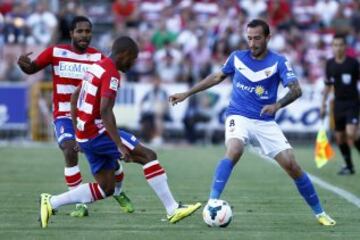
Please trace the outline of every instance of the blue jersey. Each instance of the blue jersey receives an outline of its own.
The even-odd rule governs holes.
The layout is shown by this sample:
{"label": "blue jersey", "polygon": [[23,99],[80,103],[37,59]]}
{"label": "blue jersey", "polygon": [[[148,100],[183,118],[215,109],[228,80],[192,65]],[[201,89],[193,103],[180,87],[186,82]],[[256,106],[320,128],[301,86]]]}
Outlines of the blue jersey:
{"label": "blue jersey", "polygon": [[292,68],[286,58],[274,52],[269,50],[267,55],[261,60],[254,59],[251,55],[250,50],[240,50],[232,52],[226,62],[222,68],[222,72],[227,75],[232,77],[233,87],[230,103],[226,113],[227,116],[232,115],[241,115],[253,119],[257,119],[269,121],[274,120],[274,116],[264,114],[260,117],[260,112],[264,105],[272,104],[276,102],[278,88],[280,81],[285,88],[290,82],[297,80]]}

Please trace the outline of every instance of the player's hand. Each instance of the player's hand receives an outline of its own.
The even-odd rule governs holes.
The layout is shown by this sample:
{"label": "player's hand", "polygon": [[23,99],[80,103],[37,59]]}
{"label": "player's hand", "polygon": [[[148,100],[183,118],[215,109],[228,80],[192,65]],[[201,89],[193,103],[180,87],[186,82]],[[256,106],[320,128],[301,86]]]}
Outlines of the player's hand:
{"label": "player's hand", "polygon": [[34,52],[30,52],[25,54],[24,54],[20,56],[17,62],[20,67],[23,68],[30,68],[31,66],[31,59],[28,57]]}
{"label": "player's hand", "polygon": [[170,96],[169,97],[169,101],[173,106],[180,102],[184,101],[188,96],[187,95],[184,91],[183,93],[177,93]]}
{"label": "player's hand", "polygon": [[280,108],[278,104],[274,103],[276,104],[266,105],[262,108],[262,109],[260,113],[260,116],[264,115],[264,114],[272,116],[275,115],[275,114],[279,109]]}
{"label": "player's hand", "polygon": [[126,161],[127,163],[130,159],[130,152],[129,150],[125,145],[121,144],[122,145],[118,145],[118,149],[121,154],[121,156],[120,160]]}

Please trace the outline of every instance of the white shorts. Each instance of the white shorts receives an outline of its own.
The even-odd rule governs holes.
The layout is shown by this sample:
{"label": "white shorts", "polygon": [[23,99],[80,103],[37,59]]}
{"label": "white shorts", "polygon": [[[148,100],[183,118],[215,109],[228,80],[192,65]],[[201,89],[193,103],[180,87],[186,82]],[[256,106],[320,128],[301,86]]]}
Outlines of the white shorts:
{"label": "white shorts", "polygon": [[260,148],[261,153],[269,157],[273,158],[279,153],[284,150],[292,148],[278,125],[275,121],[265,121],[247,118],[242,116],[236,115],[232,115],[227,117],[225,124],[225,144],[228,144],[229,139],[236,138],[241,140],[247,145],[251,145],[256,148]]}

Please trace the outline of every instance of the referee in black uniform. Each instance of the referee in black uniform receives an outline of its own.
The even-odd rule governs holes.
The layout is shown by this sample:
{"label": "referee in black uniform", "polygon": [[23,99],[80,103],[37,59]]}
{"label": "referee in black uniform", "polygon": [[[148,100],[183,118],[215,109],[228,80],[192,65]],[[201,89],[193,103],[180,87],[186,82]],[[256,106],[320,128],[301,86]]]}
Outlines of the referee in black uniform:
{"label": "referee in black uniform", "polygon": [[357,87],[360,75],[359,62],[354,58],[346,56],[346,39],[345,35],[336,34],[333,39],[332,46],[334,54],[334,58],[329,59],[326,63],[326,72],[325,87],[323,95],[321,110],[320,114],[322,118],[326,115],[326,105],[328,96],[333,87],[334,90],[334,110],[335,134],[335,138],[345,162],[345,166],[337,173],[340,175],[353,175],[355,172],[351,156],[351,146],[355,146],[360,153],[360,138],[357,134],[359,119],[359,112],[360,106],[359,93]]}

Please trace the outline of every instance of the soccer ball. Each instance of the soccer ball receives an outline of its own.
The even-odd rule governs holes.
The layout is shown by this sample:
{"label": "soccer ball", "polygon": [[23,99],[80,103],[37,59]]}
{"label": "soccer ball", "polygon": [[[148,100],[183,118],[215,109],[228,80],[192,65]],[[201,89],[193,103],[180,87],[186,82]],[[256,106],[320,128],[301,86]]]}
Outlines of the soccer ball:
{"label": "soccer ball", "polygon": [[206,224],[210,227],[227,227],[230,223],[232,219],[232,210],[230,206],[226,201],[222,200],[209,200],[209,201],[206,205],[203,210],[203,219]]}

